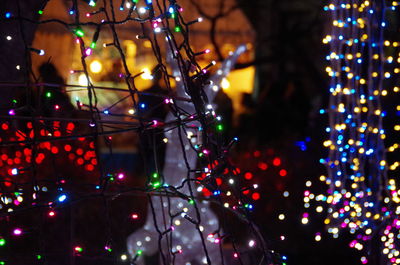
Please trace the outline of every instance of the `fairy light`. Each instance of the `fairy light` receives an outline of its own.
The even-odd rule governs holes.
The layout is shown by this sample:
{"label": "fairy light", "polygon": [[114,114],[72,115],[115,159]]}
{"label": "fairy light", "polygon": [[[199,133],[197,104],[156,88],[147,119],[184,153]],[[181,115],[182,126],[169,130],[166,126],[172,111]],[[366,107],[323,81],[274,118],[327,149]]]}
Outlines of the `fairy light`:
{"label": "fairy light", "polygon": [[[209,200],[199,200],[196,191],[245,218],[249,212],[253,211],[262,194],[255,191],[259,184],[252,184],[242,187],[242,175],[239,168],[234,168],[228,158],[228,150],[238,139],[234,138],[228,147],[221,141],[221,135],[227,128],[212,106],[217,90],[207,84],[218,84],[223,88],[228,86],[226,77],[243,50],[239,49],[231,54],[221,65],[216,74],[205,80],[206,74],[217,65],[213,60],[204,68],[199,67],[187,37],[191,23],[186,23],[180,13],[184,10],[173,0],[164,7],[153,8],[153,1],[146,0],[143,9],[136,10],[137,0],[122,1],[121,6],[131,9],[127,21],[138,22],[138,13],[149,15],[139,23],[148,24],[153,30],[144,30],[138,39],[145,40],[144,45],[155,53],[158,64],[153,72],[146,67],[141,72],[130,73],[128,67],[118,71],[118,78],[131,90],[136,77],[151,81],[159,70],[165,77],[174,76],[177,84],[174,89],[178,97],[158,95],[163,97],[162,102],[173,109],[168,115],[168,125],[177,124],[169,128],[157,118],[138,115],[154,107],[151,103],[136,101],[142,90],[134,87],[129,108],[120,104],[99,108],[104,115],[99,115],[91,75],[103,71],[99,60],[91,60],[91,55],[100,56],[101,45],[95,48],[103,25],[118,25],[115,21],[105,19],[98,23],[90,20],[97,11],[88,13],[84,23],[80,19],[85,12],[73,2],[68,14],[76,15],[72,30],[81,56],[82,66],[72,72],[74,80],[78,79],[79,85],[87,88],[87,95],[81,95],[76,100],[76,107],[91,114],[89,119],[82,122],[82,132],[91,131],[90,135],[73,132],[78,123],[55,120],[52,126],[51,119],[27,125],[29,136],[12,135],[11,141],[29,142],[29,145],[21,144],[24,154],[6,160],[14,165],[7,166],[6,176],[8,185],[18,187],[23,177],[36,178],[36,172],[47,171],[40,167],[50,167],[48,160],[56,155],[68,166],[73,164],[73,171],[81,168],[85,174],[75,173],[85,179],[93,171],[98,171],[97,142],[92,139],[102,137],[109,144],[113,139],[108,133],[124,131],[118,124],[138,126],[134,131],[146,133],[153,130],[163,130],[167,153],[164,169],[156,164],[156,173],[148,174],[148,185],[130,193],[147,194],[155,203],[149,207],[148,216],[140,216],[145,225],[129,236],[126,254],[116,254],[123,262],[140,263],[145,255],[153,255],[152,250],[172,253],[177,264],[186,264],[188,260],[203,264],[218,263],[220,257],[220,246],[224,241],[224,235],[218,230],[220,226],[218,219],[210,209]],[[60,174],[64,170],[57,168],[53,173],[56,179],[44,185],[41,181],[26,194],[32,195],[27,201],[24,193],[19,191],[0,199],[10,212],[17,208],[22,209],[32,201],[44,209],[46,218],[52,218],[51,223],[56,222],[62,211],[77,202],[102,195],[106,204],[111,190],[116,193],[116,199],[127,190],[120,187],[131,176],[122,169],[110,172],[106,165],[101,165],[102,172],[93,174],[95,181],[85,182],[85,195],[70,188],[77,183],[74,178]],[[268,262],[271,256],[257,230],[253,229],[249,236],[248,247],[256,248],[261,260]],[[57,90],[46,86],[41,96],[57,114],[64,112],[64,105],[54,103],[57,99]],[[82,258],[92,252],[91,246],[69,245],[73,258]],[[122,60],[127,65],[119,39],[102,47],[115,46]],[[170,47],[174,60],[166,62],[160,53],[165,47]],[[113,239],[98,243],[107,252],[122,253],[111,248]],[[200,236],[214,232],[212,247],[203,242]],[[157,228],[153,225],[164,217],[172,226]],[[165,38],[169,45],[161,45],[153,38],[155,33]],[[183,40],[184,49],[177,48],[172,35],[176,35]],[[124,218],[135,224],[139,214],[127,214]],[[236,259],[245,249],[237,251],[232,239],[232,253]],[[96,6],[97,1],[89,0],[85,9]],[[171,245],[158,242],[167,238],[173,238]],[[26,167],[16,165],[23,159],[28,158]],[[208,97],[197,97],[196,93],[204,91]],[[185,61],[193,63],[189,74]],[[197,85],[195,91],[185,91],[193,84]],[[11,173],[12,168],[18,168],[18,177]],[[37,259],[45,259],[46,253],[41,252]],[[201,111],[206,105],[210,105],[205,114]],[[184,176],[193,177],[194,181],[189,181]],[[139,117],[137,125],[131,121]],[[164,212],[168,206],[174,211]],[[72,238],[71,242],[85,242]],[[44,51],[33,51],[43,56]],[[182,52],[186,52],[184,56],[175,56]],[[181,128],[185,129],[182,135],[178,132]],[[206,54],[211,52],[206,49],[201,54]],[[192,21],[201,22],[202,17]],[[4,128],[15,123],[6,123]],[[41,195],[49,190],[48,196]],[[175,68],[172,75],[168,71]],[[28,238],[32,233],[24,233]],[[14,120],[19,117],[7,117]],[[112,33],[117,33],[111,26]],[[93,38],[88,40],[94,31]],[[263,168],[268,168],[264,162]],[[282,175],[277,170],[276,175]],[[152,140],[152,144],[159,144]]]}
{"label": "fairy light", "polygon": [[[393,77],[398,71],[400,60],[395,64],[395,57],[398,53],[398,41],[383,39],[388,23],[386,19],[395,8],[395,3],[386,7],[384,1],[360,1],[333,1],[325,6],[324,10],[330,13],[332,18],[332,30],[321,42],[330,45],[330,54],[326,57],[330,65],[325,69],[331,80],[329,90],[331,95],[329,106],[319,113],[329,115],[330,126],[326,130],[330,137],[322,143],[329,151],[329,157],[320,160],[326,167],[330,174],[320,176],[320,181],[328,186],[326,193],[316,195],[308,190],[304,193],[304,207],[309,208],[316,203],[315,212],[327,214],[325,221],[329,232],[336,239],[344,229],[355,235],[355,239],[348,245],[366,254],[365,247],[372,238],[371,234],[384,234],[381,238],[381,251],[386,257],[387,264],[398,264],[395,253],[399,253],[400,246],[397,238],[390,232],[396,229],[399,195],[395,178],[391,178],[391,170],[395,171],[399,162],[388,156],[388,152],[396,152],[395,144],[388,137],[391,128],[385,128],[385,119],[389,113],[394,121],[393,111],[388,109],[392,105],[386,103],[389,89],[394,83]],[[368,263],[368,258],[364,256],[360,259],[362,265]],[[303,224],[308,222],[308,214],[301,219]],[[321,241],[321,236],[318,232],[315,237],[315,241]],[[306,187],[312,189],[312,183],[307,180]],[[377,10],[384,16],[376,16]],[[392,89],[395,94],[397,89]]]}

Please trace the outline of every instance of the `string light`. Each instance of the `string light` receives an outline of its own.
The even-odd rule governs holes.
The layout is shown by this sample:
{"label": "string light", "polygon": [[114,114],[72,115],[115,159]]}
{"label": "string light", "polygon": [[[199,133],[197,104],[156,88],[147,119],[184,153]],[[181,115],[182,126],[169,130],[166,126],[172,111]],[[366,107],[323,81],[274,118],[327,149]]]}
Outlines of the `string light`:
{"label": "string light", "polygon": [[[329,174],[320,176],[319,180],[328,186],[326,193],[316,195],[309,190],[304,193],[304,207],[309,208],[312,201],[317,213],[327,213],[324,223],[328,226],[328,231],[335,239],[345,229],[356,237],[349,245],[365,254],[373,252],[365,249],[374,234],[381,234],[381,251],[387,257],[385,264],[398,264],[399,242],[393,232],[388,236],[396,227],[398,213],[399,194],[395,179],[391,177],[389,163],[395,171],[396,161],[391,162],[392,158],[388,154],[396,149],[384,146],[396,146],[391,141],[386,124],[386,118],[394,120],[396,115],[390,114],[392,105],[386,98],[390,86],[395,82],[392,78],[398,66],[394,65],[394,57],[398,53],[396,41],[382,39],[390,28],[387,21],[395,7],[394,1],[387,7],[385,1],[351,1],[339,2],[334,0],[323,8],[332,15],[332,27],[330,34],[325,37],[322,42],[330,45],[330,54],[326,57],[330,65],[325,69],[331,79],[330,86],[330,102],[326,109],[320,110],[320,114],[329,114],[329,126],[326,130],[330,137],[322,143],[329,151],[329,157],[320,160],[327,168]],[[308,224],[308,213],[303,213],[302,224]],[[364,256],[359,259],[363,265],[368,263],[368,258]],[[306,187],[312,189],[312,182],[307,180]],[[319,232],[315,237],[316,242],[322,240]],[[383,15],[376,15],[377,11]]]}
{"label": "string light", "polygon": [[[76,16],[72,30],[81,53],[82,70],[75,71],[79,85],[87,88],[87,95],[76,99],[77,108],[90,114],[90,119],[76,119],[70,122],[69,118],[33,117],[33,122],[26,123],[26,135],[22,136],[13,122],[3,122],[4,127],[11,126],[15,136],[3,137],[0,144],[17,146],[22,149],[15,152],[15,158],[25,159],[27,167],[18,167],[18,178],[9,173],[5,176],[10,179],[10,185],[14,188],[20,186],[26,176],[35,180],[31,198],[24,200],[23,188],[12,194],[8,192],[2,203],[9,211],[19,206],[17,214],[33,200],[33,205],[44,207],[49,218],[59,214],[65,208],[86,199],[101,196],[105,204],[123,194],[147,194],[150,202],[148,216],[140,217],[146,224],[128,237],[127,252],[120,255],[120,260],[135,263],[143,259],[142,255],[152,255],[157,251],[165,263],[172,263],[162,253],[173,253],[175,264],[185,264],[190,261],[207,264],[216,263],[223,258],[219,251],[224,238],[218,219],[210,209],[209,200],[215,200],[221,207],[229,208],[240,218],[246,218],[255,207],[251,199],[258,200],[261,195],[255,191],[257,184],[241,189],[240,169],[232,167],[228,158],[228,149],[221,136],[224,130],[223,120],[216,115],[211,103],[217,93],[212,84],[221,84],[231,70],[238,58],[245,50],[241,47],[222,63],[219,70],[207,79],[205,75],[214,70],[215,60],[202,69],[198,64],[188,40],[190,23],[186,23],[180,14],[184,10],[174,1],[164,1],[167,5],[160,5],[158,0],[156,10],[151,0],[145,0],[146,9],[135,8],[138,1],[134,0],[121,4],[130,10],[126,21],[148,24],[153,30],[149,32],[144,28],[138,39],[144,39],[150,43],[158,63],[156,70],[143,69],[141,73],[130,73],[122,46],[114,26],[120,23],[109,19],[109,8],[102,7],[101,13],[106,13],[107,20],[87,23],[80,21],[81,7],[73,4],[68,14]],[[147,173],[149,185],[128,191],[123,187],[128,175],[119,171],[99,173],[97,151],[99,147],[96,140],[103,136],[105,141],[113,141],[111,135],[133,131],[145,134],[157,129],[165,133],[166,155],[164,168],[160,168],[157,161],[153,161],[156,169],[151,169],[152,174]],[[88,65],[89,56],[101,54],[100,50],[109,46],[116,49],[125,68],[117,74],[121,81],[125,81],[126,91],[130,92],[131,105],[118,114],[117,107],[111,110],[112,106],[101,108],[106,116],[100,115],[113,121],[99,119],[95,89],[87,68],[93,73],[101,73],[101,68],[98,63]],[[153,108],[152,103],[136,102],[141,93],[135,86],[135,78],[153,80],[159,70],[164,77],[175,76],[178,83],[174,89],[165,79],[165,85],[170,93],[168,97],[160,95],[169,111],[165,123],[145,115],[132,122],[135,116],[129,116],[129,120],[116,120],[120,117],[127,118],[126,113],[139,116],[143,111]],[[75,179],[70,176],[62,176],[63,170],[56,168],[56,179],[47,178],[43,181],[34,174],[47,171],[43,167],[51,168],[49,160],[56,155],[70,162],[67,166],[74,165],[74,170],[84,169],[76,173],[79,177],[91,179],[82,193],[74,192]],[[258,250],[259,259],[271,263],[273,258],[257,229],[252,229],[247,246]],[[59,113],[65,112],[63,104],[55,104],[58,90],[50,88],[46,85],[41,97]],[[101,31],[107,23],[115,38],[110,44],[96,46]],[[73,259],[89,255],[91,246],[70,245],[68,250],[73,252]],[[99,244],[104,251],[117,253],[110,239]],[[240,259],[239,253],[248,252],[245,247],[238,252],[234,240],[229,240],[234,257]],[[212,246],[202,238],[210,232],[215,234]],[[167,45],[160,45],[155,34],[166,37]],[[74,131],[76,126],[92,132],[85,135]],[[139,214],[125,215],[125,219],[139,220]],[[87,3],[91,7],[103,4],[92,0]],[[23,233],[20,229],[20,236],[33,237],[30,233]],[[41,251],[39,259],[45,259],[46,253]],[[151,150],[154,157],[158,157],[157,150]],[[178,47],[176,38],[184,40]],[[89,21],[95,12],[84,18]],[[15,120],[24,118],[13,114]],[[161,54],[164,46],[170,49]],[[71,238],[72,242],[85,242]],[[160,144],[153,140],[151,146]],[[163,221],[169,225],[158,226]],[[93,39],[87,40],[93,31]],[[47,196],[41,195],[49,190]],[[112,1],[103,1],[111,5]],[[18,158],[16,152],[22,152]],[[229,202],[224,199],[229,195]],[[203,54],[211,52],[206,49]],[[201,18],[193,21],[201,22]],[[104,166],[105,171],[111,170]],[[211,108],[205,109],[208,104]]]}

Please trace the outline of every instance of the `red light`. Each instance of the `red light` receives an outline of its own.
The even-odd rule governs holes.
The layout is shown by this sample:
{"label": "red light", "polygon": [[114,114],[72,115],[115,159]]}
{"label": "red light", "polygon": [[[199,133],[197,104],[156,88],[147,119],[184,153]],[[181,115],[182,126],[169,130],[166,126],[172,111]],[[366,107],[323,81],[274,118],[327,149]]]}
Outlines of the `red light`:
{"label": "red light", "polygon": [[55,146],[54,145],[51,149],[51,151],[53,154],[57,154],[58,152],[58,148]]}
{"label": "red light", "polygon": [[202,191],[203,195],[207,197],[211,196],[212,194],[213,193],[208,190],[209,189],[203,188]]}
{"label": "red light", "polygon": [[8,130],[9,127],[8,124],[4,123],[2,125],[2,129],[4,130]]}
{"label": "red light", "polygon": [[287,171],[285,169],[281,169],[279,172],[279,175],[283,177],[287,175]]}
{"label": "red light", "polygon": [[245,179],[250,180],[253,178],[253,174],[250,172],[246,172],[244,175]]}
{"label": "red light", "polygon": [[83,154],[83,150],[84,149],[81,148],[77,149],[76,154],[78,155],[82,155]]}
{"label": "red light", "polygon": [[261,153],[261,152],[257,150],[257,152],[256,150],[253,154],[254,157],[260,157]]}
{"label": "red light", "polygon": [[263,170],[267,170],[268,166],[266,163],[262,162],[258,163],[258,165],[259,169]]}
{"label": "red light", "polygon": [[89,171],[93,171],[94,170],[94,166],[90,164],[86,165],[86,170]]}
{"label": "red light", "polygon": [[258,193],[253,193],[252,195],[252,199],[255,200],[259,200],[260,198],[260,194]]}
{"label": "red light", "polygon": [[72,150],[72,149],[71,145],[68,145],[68,144],[64,146],[64,150],[68,152]]}
{"label": "red light", "polygon": [[216,178],[216,181],[217,185],[221,185],[222,183],[222,179],[220,178]]}
{"label": "red light", "polygon": [[49,211],[48,214],[49,217],[54,217],[55,216],[55,212],[53,211]]}
{"label": "red light", "polygon": [[61,132],[59,131],[55,131],[54,134],[55,137],[60,137],[61,136]]}
{"label": "red light", "polygon": [[279,166],[281,163],[281,159],[279,158],[274,158],[273,161],[273,165],[275,166]]}
{"label": "red light", "polygon": [[79,165],[83,165],[84,164],[84,160],[82,158],[78,158],[77,161],[78,166]]}

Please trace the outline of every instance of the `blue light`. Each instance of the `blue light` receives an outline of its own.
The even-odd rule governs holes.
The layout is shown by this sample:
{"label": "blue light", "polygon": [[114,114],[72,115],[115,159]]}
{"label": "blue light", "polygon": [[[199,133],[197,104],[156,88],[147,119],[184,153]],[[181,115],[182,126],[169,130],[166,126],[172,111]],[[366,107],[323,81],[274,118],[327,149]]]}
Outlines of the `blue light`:
{"label": "blue light", "polygon": [[71,15],[73,15],[75,13],[74,10],[70,10],[69,13]]}
{"label": "blue light", "polygon": [[325,112],[325,110],[324,109],[320,109],[319,112],[320,114],[324,114]]}
{"label": "blue light", "polygon": [[141,103],[140,106],[140,108],[144,109],[145,107],[146,109],[146,104],[145,103]]}
{"label": "blue light", "polygon": [[103,113],[107,115],[109,114],[109,111],[108,110],[104,110]]}
{"label": "blue light", "polygon": [[12,13],[9,12],[5,13],[5,17],[8,18],[12,17],[11,16],[11,14]]}
{"label": "blue light", "polygon": [[59,202],[64,202],[67,198],[68,197],[64,194],[63,194],[59,196],[58,199]]}

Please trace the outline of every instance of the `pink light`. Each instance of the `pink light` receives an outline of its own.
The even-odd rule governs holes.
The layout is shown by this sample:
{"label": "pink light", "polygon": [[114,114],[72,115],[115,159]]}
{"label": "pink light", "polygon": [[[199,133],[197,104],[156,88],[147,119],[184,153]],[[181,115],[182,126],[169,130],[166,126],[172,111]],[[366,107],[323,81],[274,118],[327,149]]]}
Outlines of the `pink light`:
{"label": "pink light", "polygon": [[90,17],[90,13],[86,13],[86,17]]}
{"label": "pink light", "polygon": [[139,218],[138,214],[135,213],[131,215],[132,219],[138,219]]}
{"label": "pink light", "polygon": [[19,205],[21,203],[17,200],[15,200],[13,201],[14,205]]}
{"label": "pink light", "polygon": [[122,173],[119,173],[117,177],[117,178],[121,180],[126,176]]}
{"label": "pink light", "polygon": [[9,110],[8,114],[12,116],[16,115],[15,114],[15,112],[12,108],[11,110]]}
{"label": "pink light", "polygon": [[92,53],[92,49],[91,48],[87,48],[85,51],[86,56],[90,56]]}
{"label": "pink light", "polygon": [[22,230],[19,228],[17,228],[13,230],[13,234],[16,236],[20,236],[22,234]]}
{"label": "pink light", "polygon": [[233,257],[236,258],[238,258],[239,254],[238,256],[238,253],[234,253]]}
{"label": "pink light", "polygon": [[49,217],[54,217],[55,216],[55,212],[54,211],[50,211],[48,214]]}
{"label": "pink light", "polygon": [[56,105],[54,106],[56,110],[59,110],[60,106],[59,108],[59,105]]}
{"label": "pink light", "polygon": [[209,49],[207,49],[203,52],[207,54],[211,52],[211,50]]}

